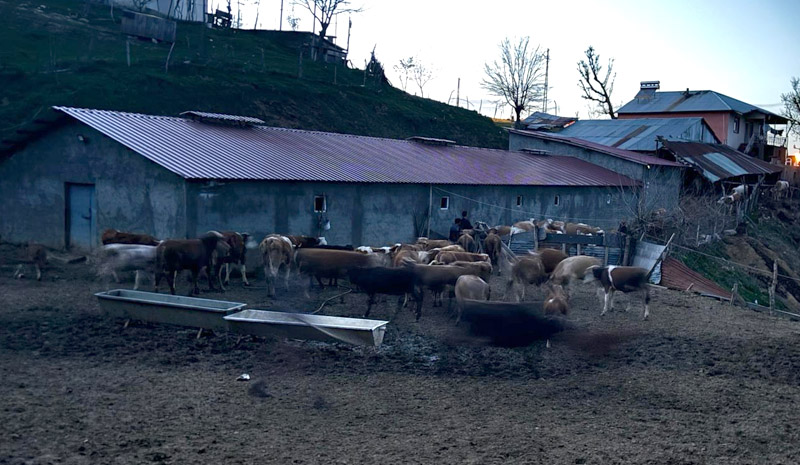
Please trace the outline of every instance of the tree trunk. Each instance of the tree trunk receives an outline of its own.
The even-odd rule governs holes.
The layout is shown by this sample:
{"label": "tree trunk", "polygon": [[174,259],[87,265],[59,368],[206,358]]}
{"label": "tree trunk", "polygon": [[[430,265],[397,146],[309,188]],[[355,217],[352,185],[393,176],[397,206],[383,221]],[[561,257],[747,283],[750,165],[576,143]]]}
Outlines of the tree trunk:
{"label": "tree trunk", "polygon": [[320,37],[324,39],[326,36],[327,30],[330,24],[330,23],[319,22],[321,27],[319,33]]}

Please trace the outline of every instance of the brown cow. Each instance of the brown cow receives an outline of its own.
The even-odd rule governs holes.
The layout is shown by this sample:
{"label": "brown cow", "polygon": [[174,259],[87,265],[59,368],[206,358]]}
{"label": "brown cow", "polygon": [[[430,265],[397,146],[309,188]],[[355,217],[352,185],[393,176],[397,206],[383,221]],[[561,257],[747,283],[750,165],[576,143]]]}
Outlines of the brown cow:
{"label": "brown cow", "polygon": [[597,258],[586,256],[575,256],[566,258],[558,264],[551,275],[550,279],[553,284],[568,286],[570,295],[572,291],[571,283],[578,281],[583,280],[586,270],[592,266],[601,266],[601,261]]}
{"label": "brown cow", "polygon": [[567,315],[568,311],[568,298],[562,286],[558,285],[547,285],[547,294],[543,304],[543,308],[545,315],[554,315],[558,314]]}
{"label": "brown cow", "polygon": [[[454,266],[438,266],[422,265],[406,262],[405,266],[413,270],[415,274],[417,286],[430,289],[434,295],[434,307],[442,306],[442,293],[450,286],[454,286],[459,276],[466,275],[474,275],[473,270],[467,268]],[[422,314],[417,313],[417,321]]]}
{"label": "brown cow", "polygon": [[321,288],[325,288],[321,278],[337,279],[346,276],[349,270],[353,268],[366,268],[378,266],[380,262],[379,258],[374,255],[369,255],[353,251],[308,248],[308,249],[301,248],[296,251],[295,259],[299,272],[309,274],[309,289],[313,284],[313,278],[316,278]]}
{"label": "brown cow", "polygon": [[484,240],[484,249],[486,253],[490,258],[492,265],[500,272],[499,264],[502,251],[502,242],[499,235],[490,230],[485,239]]}
{"label": "brown cow", "polygon": [[540,257],[545,267],[545,271],[548,275],[552,273],[560,262],[569,257],[563,252],[556,249],[546,248],[538,249],[538,252],[531,252],[532,255],[536,255]]}
{"label": "brown cow", "polygon": [[[225,242],[229,247],[227,254],[220,254],[218,257],[218,263],[224,266],[225,274],[224,285],[229,285],[230,271],[231,265],[239,265],[240,272],[245,286],[250,286],[246,274],[246,244],[250,234],[230,231],[221,232]],[[223,267],[219,266],[219,278],[221,287],[224,289],[222,277]]]}
{"label": "brown cow", "polygon": [[294,248],[308,247],[312,247],[320,244],[320,240],[318,238],[314,237],[298,235],[287,235],[286,237],[290,240]]}
{"label": "brown cow", "polygon": [[601,285],[604,291],[604,305],[601,315],[604,315],[609,309],[613,308],[613,299],[615,291],[620,291],[624,293],[639,292],[643,293],[644,299],[644,310],[643,319],[647,319],[649,315],[649,305],[650,297],[648,279],[648,270],[639,267],[619,266],[592,266],[586,270],[585,277],[586,282],[597,281]]}
{"label": "brown cow", "polygon": [[472,253],[477,251],[476,243],[474,238],[464,230],[456,242],[459,246],[463,248],[464,251]]}
{"label": "brown cow", "polygon": [[430,250],[436,248],[441,248],[446,246],[451,245],[450,241],[446,239],[442,240],[432,240],[425,237],[421,237],[417,239],[416,244],[422,246],[424,250]]}
{"label": "brown cow", "polygon": [[112,244],[134,244],[156,246],[161,242],[151,235],[134,233],[121,232],[115,229],[105,229],[101,236],[101,241],[103,245]]}
{"label": "brown cow", "polygon": [[493,269],[491,263],[482,261],[480,262],[475,262],[457,261],[452,263],[449,265],[465,268],[471,271],[470,275],[471,274],[479,277],[485,280],[489,281]]}
{"label": "brown cow", "polygon": [[213,263],[214,254],[218,242],[223,240],[223,236],[215,231],[210,231],[197,239],[181,240],[165,240],[160,243],[156,251],[156,279],[154,291],[158,293],[158,286],[162,277],[165,276],[169,285],[171,294],[175,295],[175,277],[177,272],[186,269],[192,272],[193,289],[192,294],[200,294],[197,282],[199,273],[203,268],[207,269],[209,289],[214,290],[213,278],[214,274]]}
{"label": "brown cow", "polygon": [[[35,268],[37,281],[41,281],[42,275],[42,270],[47,264],[47,252],[45,247],[39,244],[29,244],[26,253],[26,261],[33,264]],[[17,279],[24,277],[23,268],[23,264],[19,264],[14,274],[14,278]]]}
{"label": "brown cow", "polygon": [[289,281],[291,269],[291,264],[294,252],[293,242],[286,236],[272,234],[264,238],[259,245],[259,249],[262,255],[264,271],[268,296],[275,296],[275,281],[278,277],[281,267],[285,267],[285,285],[287,292],[289,289]]}
{"label": "brown cow", "polygon": [[567,223],[564,229],[566,234],[575,235],[594,235],[603,234],[604,232],[601,228],[593,227],[584,223]]}
{"label": "brown cow", "polygon": [[546,281],[548,277],[541,257],[534,255],[520,257],[512,267],[511,276],[507,284],[507,294],[510,289],[513,288],[516,301],[519,302],[525,298],[526,286],[531,284],[539,286]]}
{"label": "brown cow", "polygon": [[449,264],[456,261],[476,262],[483,261],[489,262],[491,258],[486,254],[478,254],[466,252],[440,252],[434,259],[445,264]]}
{"label": "brown cow", "polygon": [[503,225],[499,225],[492,228],[491,227],[490,232],[493,228],[498,236],[506,236],[510,234],[511,232],[511,226]]}
{"label": "brown cow", "polygon": [[491,291],[490,287],[484,280],[477,276],[467,275],[462,275],[457,279],[455,287],[455,293],[457,309],[457,315],[456,324],[460,323],[465,299],[480,300],[489,300]]}

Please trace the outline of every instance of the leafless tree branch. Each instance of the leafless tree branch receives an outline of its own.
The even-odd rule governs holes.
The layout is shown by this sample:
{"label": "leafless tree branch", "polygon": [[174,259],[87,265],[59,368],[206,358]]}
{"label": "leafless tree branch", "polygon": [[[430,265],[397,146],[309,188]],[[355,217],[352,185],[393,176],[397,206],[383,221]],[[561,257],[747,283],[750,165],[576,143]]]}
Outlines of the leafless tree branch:
{"label": "leafless tree branch", "polygon": [[586,60],[581,60],[578,64],[578,70],[581,77],[579,81],[579,86],[583,93],[582,98],[597,103],[597,113],[602,114],[607,114],[614,120],[617,116],[611,100],[616,75],[613,71],[614,58],[609,59],[603,76],[603,66],[600,62],[600,57],[591,45],[585,52]]}
{"label": "leafless tree branch", "polygon": [[363,7],[350,7],[351,2],[347,0],[293,0],[293,4],[300,6],[308,10],[320,25],[320,29],[319,34],[321,38],[325,38],[327,34],[327,30],[335,16],[346,13],[358,13],[363,11]]}
{"label": "leafless tree branch", "polygon": [[529,108],[532,102],[539,101],[543,92],[544,66],[545,58],[538,45],[534,50],[529,44],[529,37],[524,37],[513,45],[507,37],[500,44],[500,60],[495,60],[492,64],[486,63],[484,68],[485,76],[480,85],[492,94],[503,99],[515,111],[517,124],[519,124],[521,113]]}

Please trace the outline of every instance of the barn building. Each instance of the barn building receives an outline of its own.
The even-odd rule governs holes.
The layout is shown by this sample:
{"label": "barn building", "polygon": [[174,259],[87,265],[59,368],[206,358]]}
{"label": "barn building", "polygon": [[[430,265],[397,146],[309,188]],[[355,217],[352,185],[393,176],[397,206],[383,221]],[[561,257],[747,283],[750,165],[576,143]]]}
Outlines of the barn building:
{"label": "barn building", "polygon": [[149,233],[161,238],[194,237],[210,229],[246,231],[258,237],[274,232],[325,236],[330,244],[379,245],[412,240],[418,235],[445,236],[454,219],[467,209],[471,219],[498,225],[532,217],[585,221],[608,229],[631,215],[640,182],[577,158],[533,153],[459,146],[447,140],[420,138],[401,140],[266,127],[258,119],[196,112],[170,117],[54,106],[49,115],[21,128],[16,136],[0,144],[0,236],[11,242],[35,241],[54,247],[94,247],[103,228]]}
{"label": "barn building", "polygon": [[513,151],[526,150],[540,150],[555,155],[574,157],[632,178],[640,182],[642,186],[640,194],[641,205],[644,210],[652,210],[660,208],[671,210],[678,206],[682,184],[682,172],[684,165],[675,161],[665,160],[657,157],[568,136],[549,132],[518,129],[510,129],[509,134],[509,149]]}

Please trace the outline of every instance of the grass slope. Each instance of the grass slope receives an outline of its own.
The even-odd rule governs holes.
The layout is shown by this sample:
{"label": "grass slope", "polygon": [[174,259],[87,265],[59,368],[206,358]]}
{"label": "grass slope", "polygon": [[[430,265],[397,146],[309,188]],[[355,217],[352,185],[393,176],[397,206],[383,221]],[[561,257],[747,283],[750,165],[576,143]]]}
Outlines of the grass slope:
{"label": "grass slope", "polygon": [[38,0],[34,1],[0,0],[0,138],[6,137],[52,104],[173,115],[189,109],[260,117],[269,125],[396,138],[418,135],[456,140],[460,144],[507,149],[507,135],[489,119],[475,112],[412,96],[375,79],[365,79],[364,71],[312,62],[306,53],[302,65],[302,78],[298,78],[301,46],[309,37],[300,33],[265,31],[212,30],[197,24],[179,23],[168,71],[164,68],[171,44],[131,39],[129,68],[126,56],[126,36],[120,32],[121,11],[115,10],[113,18],[109,7],[80,0]]}

